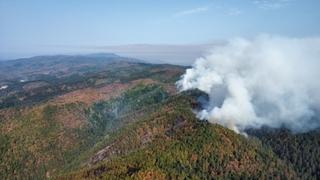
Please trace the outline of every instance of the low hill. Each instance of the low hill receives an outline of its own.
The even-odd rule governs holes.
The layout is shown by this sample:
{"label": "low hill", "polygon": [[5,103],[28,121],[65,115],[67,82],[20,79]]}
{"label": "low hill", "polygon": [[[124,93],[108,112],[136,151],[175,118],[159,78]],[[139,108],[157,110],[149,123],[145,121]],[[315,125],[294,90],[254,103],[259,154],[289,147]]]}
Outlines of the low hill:
{"label": "low hill", "polygon": [[96,53],[98,54],[78,55],[62,55],[42,56],[38,56],[27,58],[16,59],[14,60],[0,61],[0,82],[6,80],[33,80],[39,75],[64,76],[75,73],[75,71],[80,72],[87,72],[101,70],[111,63],[128,62],[132,62],[136,63],[141,62],[141,60],[130,58],[122,57],[112,53]]}
{"label": "low hill", "polygon": [[92,54],[83,56],[67,56],[63,55],[55,56],[42,56],[25,59],[7,61],[0,65],[0,87],[5,86],[5,89],[0,89],[0,109],[5,108],[38,103],[52,98],[59,95],[81,89],[102,87],[108,84],[117,83],[125,84],[131,81],[146,78],[152,79],[173,85],[174,83],[184,71],[184,67],[171,65],[155,65],[142,63],[138,60],[122,57],[112,54]]}
{"label": "low hill", "polygon": [[197,120],[190,108],[197,103],[192,96],[184,94],[174,96],[161,104],[157,111],[151,114],[147,117],[122,129],[118,132],[111,134],[106,140],[101,142],[92,155],[88,156],[81,169],[73,173],[60,177],[63,179],[93,179],[97,178],[112,179],[118,178],[123,179],[129,178],[138,179],[187,179],[238,178],[255,178],[259,179],[276,178],[292,178],[296,176],[295,172],[275,155],[271,149],[262,146],[260,142],[254,139],[248,139],[218,125],[214,125]]}

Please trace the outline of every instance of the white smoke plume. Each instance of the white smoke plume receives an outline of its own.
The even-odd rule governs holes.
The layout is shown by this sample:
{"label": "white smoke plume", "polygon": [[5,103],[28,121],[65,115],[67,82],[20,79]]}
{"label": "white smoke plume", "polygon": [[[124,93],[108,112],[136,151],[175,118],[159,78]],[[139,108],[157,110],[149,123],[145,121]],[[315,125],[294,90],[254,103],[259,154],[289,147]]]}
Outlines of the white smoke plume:
{"label": "white smoke plume", "polygon": [[182,91],[197,88],[209,94],[210,102],[205,108],[197,114],[200,119],[206,119],[210,122],[220,124],[241,133],[248,128],[258,128],[262,126],[267,126],[275,128],[284,126],[296,132],[304,132],[319,127],[320,121],[320,38],[296,38],[276,37],[267,35],[263,35],[251,40],[241,38],[230,40],[227,44],[214,48],[210,54],[206,57],[197,59],[191,68],[186,70],[186,72],[177,83],[178,88]]}

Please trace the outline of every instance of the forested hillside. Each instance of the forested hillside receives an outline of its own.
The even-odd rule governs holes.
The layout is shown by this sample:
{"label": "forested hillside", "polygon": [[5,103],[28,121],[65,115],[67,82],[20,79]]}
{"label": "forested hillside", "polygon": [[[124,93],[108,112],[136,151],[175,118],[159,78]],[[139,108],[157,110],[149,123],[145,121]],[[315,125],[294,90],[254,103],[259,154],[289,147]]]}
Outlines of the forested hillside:
{"label": "forested hillside", "polygon": [[297,134],[293,133],[286,129],[276,129],[265,128],[257,130],[251,130],[250,133],[255,136],[259,138],[265,145],[271,147],[274,152],[282,159],[289,164],[292,164],[298,175],[303,179],[315,179],[320,177],[320,130],[315,130],[310,132]]}
{"label": "forested hillside", "polygon": [[[6,66],[18,65],[21,69],[28,67],[28,71],[17,72],[14,78],[1,80],[0,84],[5,84],[9,87],[0,91],[0,179],[94,179],[98,178],[111,179],[210,179],[214,178],[237,179],[316,179],[319,175],[319,131],[302,134],[293,134],[285,130],[250,130],[248,138],[221,126],[198,120],[193,112],[202,108],[199,100],[208,98],[207,94],[198,90],[193,90],[181,93],[177,92],[175,83],[185,71],[185,67],[169,65],[156,65],[143,63],[114,55],[92,56],[88,59],[81,57],[78,63],[86,68],[74,68],[78,58],[66,56],[50,57],[47,62],[44,56],[20,61],[9,62]],[[64,71],[53,70],[47,73],[48,63],[65,67]],[[44,60],[42,67],[36,65]]]}
{"label": "forested hillside", "polygon": [[161,105],[157,111],[137,122],[124,128],[120,131],[112,134],[105,142],[101,142],[100,147],[96,149],[95,154],[81,169],[61,177],[61,179],[97,178],[112,179],[118,178],[123,179],[127,178],[140,179],[189,179],[234,178],[261,178],[265,179],[270,178],[291,178],[296,177],[295,172],[275,155],[271,149],[263,147],[260,142],[253,139],[248,139],[218,125],[213,125],[206,122],[197,120],[190,108],[197,103],[194,98],[197,94],[187,93],[182,95],[177,95],[172,97]]}

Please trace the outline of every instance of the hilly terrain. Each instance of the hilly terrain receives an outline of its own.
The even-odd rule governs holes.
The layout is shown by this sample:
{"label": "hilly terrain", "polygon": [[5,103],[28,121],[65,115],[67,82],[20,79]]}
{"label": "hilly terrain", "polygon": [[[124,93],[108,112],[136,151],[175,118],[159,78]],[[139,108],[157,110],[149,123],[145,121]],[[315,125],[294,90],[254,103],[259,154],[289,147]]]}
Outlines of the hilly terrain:
{"label": "hilly terrain", "polygon": [[285,129],[272,130],[274,129],[248,130],[248,137],[236,133],[219,125],[198,120],[193,111],[203,108],[199,100],[208,98],[204,92],[193,90],[181,93],[177,92],[175,83],[184,72],[186,67],[164,64],[149,64],[139,60],[118,56],[114,54],[91,54],[93,55],[57,56],[43,56],[0,62],[0,103],[0,179],[167,179],[315,179],[319,178],[320,150],[320,132],[316,131],[302,134],[294,134]]}

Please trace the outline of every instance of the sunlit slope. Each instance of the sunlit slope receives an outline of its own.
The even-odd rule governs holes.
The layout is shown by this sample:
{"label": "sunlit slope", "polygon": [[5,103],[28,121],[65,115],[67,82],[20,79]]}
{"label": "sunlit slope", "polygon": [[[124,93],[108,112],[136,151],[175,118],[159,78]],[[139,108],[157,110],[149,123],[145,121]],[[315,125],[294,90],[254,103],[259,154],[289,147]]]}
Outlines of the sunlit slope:
{"label": "sunlit slope", "polygon": [[271,149],[264,147],[257,140],[246,138],[218,125],[214,125],[198,121],[191,109],[198,105],[194,98],[195,94],[189,94],[173,96],[161,105],[158,110],[142,120],[134,123],[109,136],[95,151],[94,155],[89,158],[80,170],[61,176],[62,179],[97,178],[114,179],[118,178],[122,179],[129,178],[144,179],[189,178],[193,179],[226,178],[274,178],[295,177],[295,172],[275,156]]}
{"label": "sunlit slope", "polygon": [[[79,74],[74,78],[68,76],[50,81],[51,85],[60,87],[67,90],[58,90],[48,95],[42,87],[20,91],[27,99],[19,98],[19,91],[9,89],[1,95],[1,100],[0,117],[0,179],[24,178],[35,179],[49,178],[66,171],[79,167],[86,154],[90,154],[91,149],[111,133],[135,121],[144,117],[157,110],[157,105],[165,100],[171,95],[175,93],[174,83],[183,71],[183,67],[167,65],[152,65],[140,63],[133,63],[129,64],[121,62],[110,65],[102,71]],[[13,82],[17,87],[35,82]],[[10,101],[13,96],[17,103],[10,103],[9,107],[4,104]],[[39,76],[37,81],[45,81],[46,77]],[[40,98],[42,100],[34,99],[34,97]],[[42,94],[46,96],[41,98]]]}
{"label": "sunlit slope", "polygon": [[31,178],[42,177],[49,177],[78,159],[81,154],[88,150],[110,133],[129,123],[145,116],[154,111],[156,106],[168,98],[168,94],[161,85],[145,85],[141,84],[124,92],[118,97],[95,103],[91,106],[87,107],[83,104],[79,103],[63,104],[52,104],[48,103],[18,112],[8,121],[1,124],[1,175],[3,178],[18,177],[27,177]]}
{"label": "sunlit slope", "polygon": [[286,164],[275,155],[269,147],[261,145],[259,139],[246,138],[218,125],[214,125],[197,119],[192,111],[200,107],[198,103],[198,97],[208,97],[200,91],[193,91],[177,94],[175,83],[184,71],[184,67],[168,65],[153,65],[141,63],[116,62],[99,71],[81,72],[77,70],[69,72],[76,75],[57,76],[53,73],[50,77],[41,75],[34,76],[34,80],[25,82],[11,81],[10,88],[2,92],[0,114],[0,179],[28,179],[65,178],[69,179],[90,178],[104,178],[108,179],[117,178],[151,178],[191,178],[195,179],[212,178],[248,177],[253,178],[296,177],[296,173],[292,169],[290,163]]}

